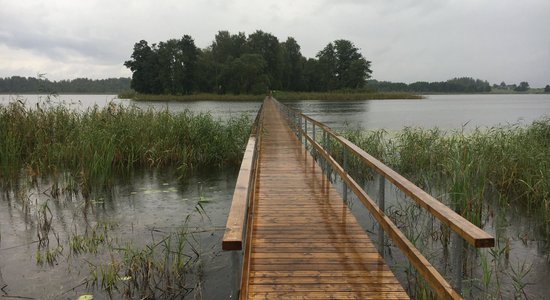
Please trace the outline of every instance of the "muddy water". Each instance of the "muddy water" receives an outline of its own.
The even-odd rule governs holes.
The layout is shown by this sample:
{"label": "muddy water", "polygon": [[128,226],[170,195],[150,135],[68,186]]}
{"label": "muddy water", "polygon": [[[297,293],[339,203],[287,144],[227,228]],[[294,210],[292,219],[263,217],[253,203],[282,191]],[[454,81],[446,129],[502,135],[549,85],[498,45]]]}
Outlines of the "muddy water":
{"label": "muddy water", "polygon": [[[109,237],[113,240],[114,248],[131,245],[137,249],[143,249],[145,245],[160,241],[169,233],[185,228],[190,233],[188,251],[194,256],[191,246],[200,254],[194,268],[190,269],[190,279],[186,286],[189,290],[189,297],[208,299],[227,299],[233,291],[230,255],[221,251],[221,240],[235,182],[235,172],[214,170],[197,174],[181,182],[172,172],[162,172],[139,174],[118,183],[112,190],[96,194],[87,202],[79,195],[62,195],[55,199],[50,195],[49,184],[45,182],[29,185],[24,182],[18,192],[6,194],[4,190],[0,202],[0,297],[20,297],[42,299],[76,299],[79,295],[92,294],[95,299],[108,298],[108,294],[96,287],[86,285],[94,265],[109,264],[116,253],[101,244],[96,254],[86,253],[77,255],[71,252],[68,242],[70,236],[90,230],[98,224],[109,224]],[[49,234],[49,245],[45,247],[39,245],[37,233],[44,219],[42,214],[47,203],[46,215],[51,217],[51,228]],[[59,249],[58,245],[63,248],[51,266],[46,262],[37,264],[37,252],[44,253],[44,248]],[[119,292],[114,291],[114,298],[119,298]],[[196,205],[200,202],[202,207]]]}

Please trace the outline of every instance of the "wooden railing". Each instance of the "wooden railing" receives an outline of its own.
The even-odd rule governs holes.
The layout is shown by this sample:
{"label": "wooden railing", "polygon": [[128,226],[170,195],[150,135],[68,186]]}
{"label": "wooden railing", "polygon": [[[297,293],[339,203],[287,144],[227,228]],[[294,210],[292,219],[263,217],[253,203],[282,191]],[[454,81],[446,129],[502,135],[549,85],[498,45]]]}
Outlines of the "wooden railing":
{"label": "wooden railing", "polygon": [[238,176],[226,225],[226,227],[222,242],[222,250],[242,250],[246,239],[246,231],[249,207],[253,203],[254,191],[254,187],[256,183],[255,177],[257,168],[257,156],[260,139],[262,134],[258,134],[261,130],[262,123],[261,118],[263,110],[263,105],[262,105],[252,126],[250,137],[249,137]]}
{"label": "wooden railing", "polygon": [[253,209],[254,199],[254,194],[258,172],[258,156],[261,139],[263,108],[263,103],[256,117],[251,129],[251,133],[247,143],[237,180],[222,242],[222,249],[226,251],[233,251],[231,260],[233,265],[234,271],[233,275],[235,280],[233,293],[230,297],[242,299],[248,292],[248,285],[250,249],[247,245],[250,245],[252,225],[252,214],[248,213]]}
{"label": "wooden railing", "polygon": [[[384,181],[381,181],[381,201],[377,204],[347,172],[347,154],[351,154],[392,183],[399,189],[456,233],[457,238],[452,240],[455,247],[455,261],[453,269],[455,270],[455,286],[457,290],[461,291],[462,271],[462,238],[476,248],[494,246],[494,238],[490,235],[467,220],[411,182],[345,138],[336,133],[327,126],[299,112],[277,102],[280,111],[287,119],[289,126],[294,129],[297,136],[305,144],[309,144],[322,159],[325,168],[329,165],[340,177],[344,185],[343,192],[346,200],[348,187],[365,206],[380,225],[381,229],[387,233],[413,266],[423,277],[440,299],[461,299],[461,297],[445,279],[407,238],[384,212]],[[343,166],[338,163],[330,154],[330,138],[342,147]],[[322,141],[318,141],[316,129],[321,129]],[[380,237],[383,245],[383,235],[381,230]],[[308,130],[308,121],[310,125]]]}

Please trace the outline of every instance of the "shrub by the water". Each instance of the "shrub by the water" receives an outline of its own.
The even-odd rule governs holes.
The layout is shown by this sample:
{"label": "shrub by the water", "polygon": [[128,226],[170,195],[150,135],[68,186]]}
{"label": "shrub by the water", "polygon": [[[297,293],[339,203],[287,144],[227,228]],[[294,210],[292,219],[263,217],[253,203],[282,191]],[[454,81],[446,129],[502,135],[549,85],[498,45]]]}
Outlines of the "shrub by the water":
{"label": "shrub by the water", "polygon": [[104,108],[94,107],[82,112],[71,110],[61,105],[38,106],[31,109],[19,101],[0,107],[0,182],[5,186],[14,184],[21,175],[28,175],[32,178],[43,177],[55,178],[68,175],[76,180],[84,190],[88,190],[93,186],[109,185],[115,175],[126,174],[137,168],[150,168],[168,166],[173,166],[179,169],[182,176],[188,170],[200,167],[218,167],[228,165],[239,165],[250,129],[251,121],[248,116],[233,118],[225,122],[215,119],[209,114],[194,114],[188,111],[173,113],[166,111],[145,110],[135,107],[128,107],[112,104]]}

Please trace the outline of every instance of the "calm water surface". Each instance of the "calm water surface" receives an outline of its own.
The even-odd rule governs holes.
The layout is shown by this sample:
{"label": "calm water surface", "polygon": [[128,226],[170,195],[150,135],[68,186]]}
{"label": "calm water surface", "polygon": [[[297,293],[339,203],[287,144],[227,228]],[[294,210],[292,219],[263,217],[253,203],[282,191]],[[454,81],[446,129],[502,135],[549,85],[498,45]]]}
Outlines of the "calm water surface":
{"label": "calm water surface", "polygon": [[[287,104],[324,123],[335,129],[341,129],[347,127],[357,128],[397,130],[407,126],[415,126],[428,128],[437,127],[444,129],[454,129],[497,126],[511,124],[528,124],[537,119],[550,116],[550,94],[528,94],[496,95],[489,94],[485,95],[428,95],[426,99],[416,100],[376,100],[354,101],[320,101],[312,100],[289,102]],[[76,109],[85,109],[93,105],[104,106],[111,102],[127,105],[135,105],[142,108],[167,109],[171,111],[182,111],[187,109],[196,112],[208,112],[217,118],[226,119],[230,117],[244,113],[254,117],[260,106],[261,102],[239,101],[149,102],[139,102],[122,99],[117,99],[115,95],[61,95],[51,101],[55,103],[65,103]],[[30,105],[34,105],[38,102],[44,102],[47,97],[38,95],[25,95],[18,97]],[[0,105],[13,101],[17,97],[6,95],[0,95]]]}
{"label": "calm water surface", "polygon": [[[82,197],[60,201],[47,198],[48,183],[25,188],[26,192],[1,190],[0,209],[0,296],[9,296],[39,298],[75,298],[82,293],[93,293],[97,300],[108,296],[91,287],[87,288],[80,283],[89,275],[89,265],[65,252],[53,266],[36,264],[38,210],[45,200],[49,203],[53,218],[52,225],[61,241],[66,240],[71,233],[99,222],[111,222],[117,225],[112,234],[120,239],[140,245],[159,239],[163,232],[170,232],[183,225],[186,216],[191,215],[189,226],[195,233],[203,261],[200,284],[191,283],[195,291],[190,297],[209,299],[228,299],[232,291],[232,269],[230,255],[221,251],[221,239],[235,183],[236,172],[205,171],[181,182],[169,172],[160,174],[150,173],[135,175],[130,182],[121,182],[107,195],[97,195],[92,205],[84,210]],[[405,126],[436,127],[447,129],[486,127],[510,124],[528,124],[537,119],[550,117],[550,95],[431,95],[422,100],[380,100],[337,102],[306,100],[287,104],[334,128],[359,127],[374,129],[397,130]],[[490,231],[501,230],[510,250],[506,264],[517,270],[523,262],[531,268],[524,280],[529,283],[527,290],[532,298],[550,299],[550,292],[544,286],[550,276],[550,259],[547,246],[535,234],[527,216],[519,212],[508,211],[500,221],[495,217],[498,207],[488,206],[492,219],[487,221],[486,229]],[[52,99],[38,95],[12,96],[0,95],[0,106],[19,99],[31,107],[49,102],[67,105],[77,110],[84,110],[95,105],[106,106],[111,102],[141,107],[177,111],[207,112],[222,120],[245,113],[254,118],[261,102],[216,101],[178,102],[140,102],[118,99],[113,95],[62,95]],[[366,212],[355,202],[353,210],[365,227],[372,232],[376,231]],[[510,277],[502,273],[501,278],[504,283],[505,297],[513,297]],[[197,203],[200,199],[207,200],[204,204],[205,216],[197,213]],[[399,195],[388,197],[389,205],[399,208]],[[366,183],[366,190],[376,196],[376,184]],[[471,268],[472,276],[479,276],[479,268]],[[30,199],[30,208],[20,198]],[[387,196],[398,193],[388,189]],[[400,260],[398,256],[394,261],[399,266]],[[436,261],[445,259],[435,256]]]}

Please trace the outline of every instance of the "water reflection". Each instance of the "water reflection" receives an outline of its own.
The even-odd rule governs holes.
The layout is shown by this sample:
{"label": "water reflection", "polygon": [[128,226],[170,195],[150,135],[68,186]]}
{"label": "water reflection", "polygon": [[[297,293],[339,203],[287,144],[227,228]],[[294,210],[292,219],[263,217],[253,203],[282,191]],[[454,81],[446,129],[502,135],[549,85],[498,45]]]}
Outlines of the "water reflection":
{"label": "water reflection", "polygon": [[[235,171],[210,171],[192,177],[182,182],[170,171],[137,174],[125,183],[120,181],[112,190],[96,193],[87,201],[79,195],[68,197],[62,196],[57,199],[50,196],[50,185],[44,182],[26,187],[22,186],[19,191],[2,191],[0,202],[0,288],[4,287],[0,294],[7,297],[58,298],[75,298],[84,293],[93,293],[96,299],[110,298],[100,289],[84,284],[90,279],[91,265],[109,264],[111,257],[109,253],[115,253],[115,259],[120,262],[115,252],[106,251],[108,245],[100,243],[97,254],[89,253],[73,254],[71,242],[73,237],[90,232],[105,224],[109,226],[109,242],[118,247],[129,245],[138,249],[145,246],[185,227],[189,235],[188,246],[192,246],[200,260],[199,269],[192,271],[187,279],[191,295],[198,293],[205,299],[226,299],[232,290],[231,272],[219,272],[231,268],[229,254],[221,251],[221,241],[235,183]],[[48,240],[36,235],[43,231],[44,217],[48,220],[51,213],[51,227],[46,233]],[[60,253],[50,265],[46,260],[46,252],[59,249]],[[197,205],[200,201],[203,210],[199,212]],[[44,240],[48,246],[39,246]],[[39,255],[43,260],[42,264],[38,262]]]}

